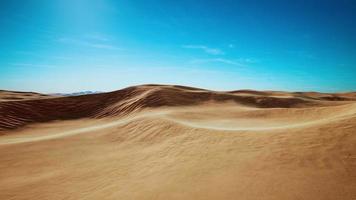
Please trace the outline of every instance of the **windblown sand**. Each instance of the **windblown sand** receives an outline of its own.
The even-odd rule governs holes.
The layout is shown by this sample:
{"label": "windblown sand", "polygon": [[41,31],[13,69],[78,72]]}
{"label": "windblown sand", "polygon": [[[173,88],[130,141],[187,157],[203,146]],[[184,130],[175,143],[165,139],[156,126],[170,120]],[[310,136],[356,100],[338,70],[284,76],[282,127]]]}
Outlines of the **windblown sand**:
{"label": "windblown sand", "polygon": [[292,200],[356,200],[356,93],[347,93],[339,94],[242,91],[218,92],[181,86],[143,85],[107,93],[70,97],[15,99],[17,95],[12,95],[11,101],[4,99],[0,92],[0,161],[0,199],[8,200],[49,199],[84,200],[109,199],[231,199],[254,200],[267,199]]}

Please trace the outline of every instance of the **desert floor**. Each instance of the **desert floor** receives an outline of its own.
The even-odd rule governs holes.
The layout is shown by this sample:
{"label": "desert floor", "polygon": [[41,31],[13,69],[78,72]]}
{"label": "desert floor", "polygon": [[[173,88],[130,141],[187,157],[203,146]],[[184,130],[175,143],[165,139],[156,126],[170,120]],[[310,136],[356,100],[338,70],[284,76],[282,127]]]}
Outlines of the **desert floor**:
{"label": "desert floor", "polygon": [[253,200],[261,199],[326,200],[356,200],[356,93],[332,94],[242,91],[216,92],[201,89],[178,86],[145,85],[133,87],[114,92],[74,97],[50,97],[28,94],[29,99],[16,97],[17,93],[6,92],[6,99],[0,100],[0,199],[8,200],[49,199],[53,200],[104,199],[230,199]]}

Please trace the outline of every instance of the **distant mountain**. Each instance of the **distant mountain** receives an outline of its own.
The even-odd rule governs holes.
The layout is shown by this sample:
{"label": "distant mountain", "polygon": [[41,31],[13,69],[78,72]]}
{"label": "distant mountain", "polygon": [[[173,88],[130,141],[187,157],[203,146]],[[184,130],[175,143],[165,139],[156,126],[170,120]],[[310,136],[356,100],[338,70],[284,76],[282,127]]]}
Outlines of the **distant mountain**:
{"label": "distant mountain", "polygon": [[94,94],[98,94],[103,92],[97,91],[80,91],[82,92],[67,93],[55,93],[50,95],[66,96],[78,96],[83,95]]}

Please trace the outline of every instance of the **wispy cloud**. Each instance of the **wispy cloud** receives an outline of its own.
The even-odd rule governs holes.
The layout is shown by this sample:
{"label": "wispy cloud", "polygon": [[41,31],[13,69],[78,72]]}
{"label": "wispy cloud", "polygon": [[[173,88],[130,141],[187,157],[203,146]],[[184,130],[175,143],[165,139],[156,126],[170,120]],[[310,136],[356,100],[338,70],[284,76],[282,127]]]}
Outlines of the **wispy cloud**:
{"label": "wispy cloud", "polygon": [[122,50],[122,49],[116,46],[110,44],[104,43],[95,42],[91,42],[84,40],[75,39],[71,38],[62,38],[58,39],[58,42],[69,44],[82,46],[94,48],[100,49],[115,50]]}
{"label": "wispy cloud", "polygon": [[84,37],[91,40],[94,40],[106,42],[110,40],[108,36],[101,34],[96,33],[94,34],[89,34]]}
{"label": "wispy cloud", "polygon": [[289,50],[285,52],[289,53],[288,54],[297,56],[301,58],[310,59],[316,59],[316,56],[311,53],[307,51],[295,50]]}
{"label": "wispy cloud", "polygon": [[214,58],[210,59],[195,59],[190,62],[194,64],[212,63],[221,63],[231,65],[243,67],[246,67],[246,64],[243,62],[237,60],[233,60],[221,58]]}
{"label": "wispy cloud", "polygon": [[38,52],[26,51],[16,51],[15,53],[19,55],[24,55],[34,57],[43,58],[47,58],[59,60],[69,60],[73,58],[66,56],[54,56],[46,55],[42,53]]}
{"label": "wispy cloud", "polygon": [[254,63],[258,63],[259,61],[259,60],[252,58],[240,58],[236,59],[237,62],[246,63],[250,63],[248,64]]}
{"label": "wispy cloud", "polygon": [[72,58],[71,57],[63,56],[51,56],[50,58],[54,59],[63,60],[71,60]]}
{"label": "wispy cloud", "polygon": [[86,43],[86,45],[90,47],[102,49],[116,50],[120,50],[122,49],[115,46],[106,44],[92,43]]}
{"label": "wispy cloud", "polygon": [[52,68],[57,66],[54,65],[40,64],[24,63],[11,63],[9,64],[13,66],[24,67],[29,67],[44,68]]}
{"label": "wispy cloud", "polygon": [[202,50],[207,53],[213,55],[222,55],[225,53],[221,50],[216,48],[212,48],[202,45],[183,45],[182,48],[191,49],[198,49]]}

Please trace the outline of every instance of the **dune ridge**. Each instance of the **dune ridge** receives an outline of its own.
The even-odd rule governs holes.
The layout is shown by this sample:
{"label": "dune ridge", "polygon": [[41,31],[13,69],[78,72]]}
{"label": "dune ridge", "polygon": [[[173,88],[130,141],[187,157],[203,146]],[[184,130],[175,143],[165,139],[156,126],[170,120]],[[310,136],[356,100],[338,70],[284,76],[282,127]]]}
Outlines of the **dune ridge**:
{"label": "dune ridge", "polygon": [[16,91],[0,90],[0,102],[3,101],[18,101],[22,100],[41,99],[55,97],[59,97],[55,95],[39,94],[41,93],[31,92],[24,92]]}
{"label": "dune ridge", "polygon": [[328,94],[309,92],[256,91],[246,90],[218,92],[184,86],[164,85],[140,85],[112,92],[71,97],[54,97],[0,102],[0,175],[0,199],[24,200],[31,199],[67,199],[71,200],[84,199],[92,200],[101,199],[156,199],[160,200],[189,199],[207,200],[211,199],[282,200],[286,199],[297,200],[347,200],[356,198],[356,106],[355,93]]}
{"label": "dune ridge", "polygon": [[55,120],[77,119],[84,118],[100,118],[114,116],[121,116],[136,112],[146,108],[151,108],[167,106],[190,106],[199,104],[210,101],[219,102],[231,101],[240,104],[253,107],[268,108],[282,108],[299,107],[322,106],[327,106],[329,103],[322,100],[350,101],[354,100],[350,94],[336,95],[330,96],[330,94],[318,95],[307,95],[303,93],[284,93],[270,92],[248,91],[244,90],[225,92],[218,92],[183,86],[149,85],[129,87],[121,90],[106,93],[77,96],[44,98],[16,101],[0,101],[0,130],[12,129],[20,127],[30,123],[39,122],[45,122]]}

